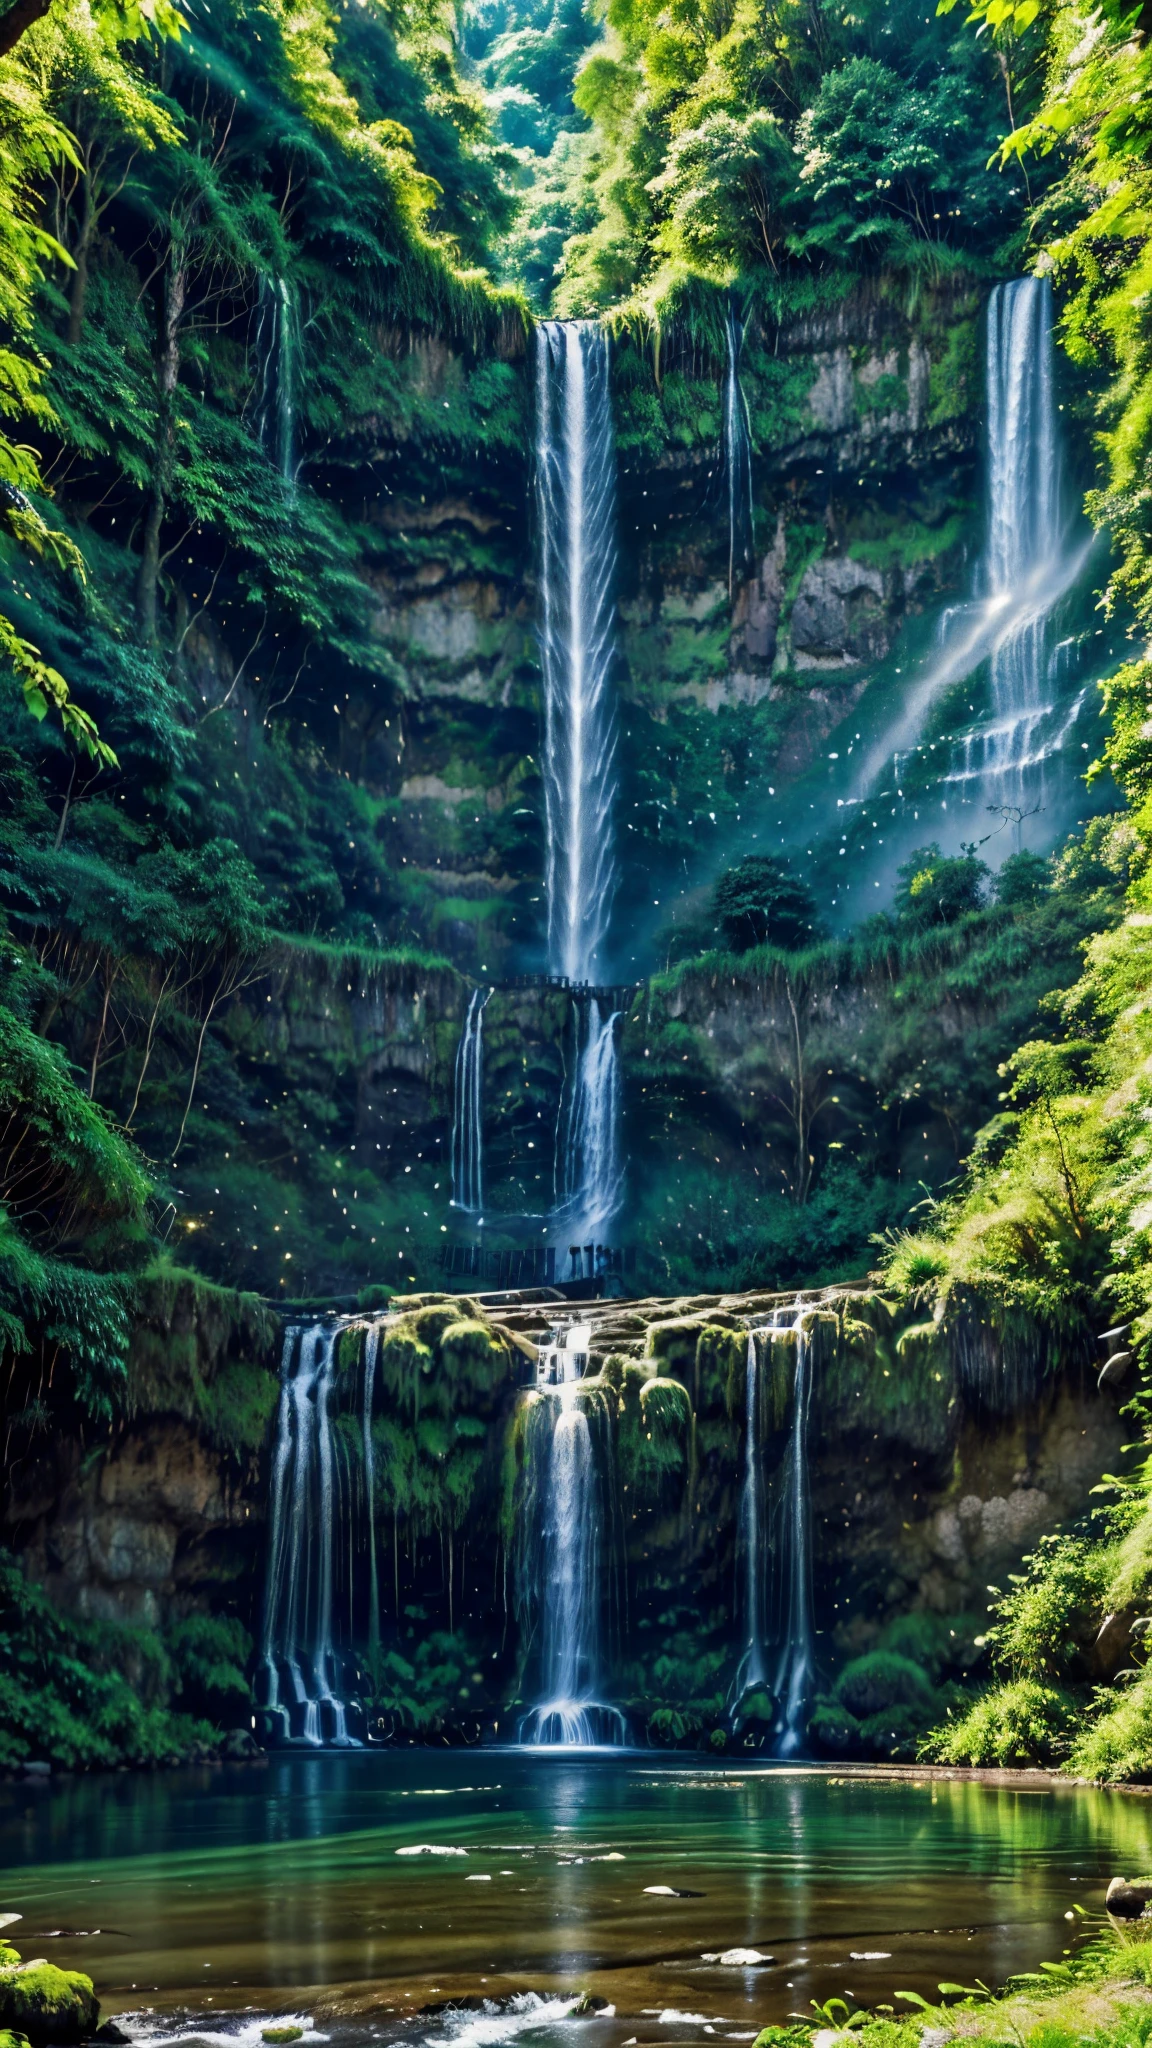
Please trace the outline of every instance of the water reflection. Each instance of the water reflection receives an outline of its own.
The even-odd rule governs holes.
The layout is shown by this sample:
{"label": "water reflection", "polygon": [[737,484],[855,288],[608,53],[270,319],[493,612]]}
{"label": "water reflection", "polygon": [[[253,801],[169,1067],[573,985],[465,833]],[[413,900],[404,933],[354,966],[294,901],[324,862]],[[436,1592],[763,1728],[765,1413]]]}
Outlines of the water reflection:
{"label": "water reflection", "polygon": [[[705,2042],[704,2027],[747,2029],[848,1989],[865,2004],[890,1999],[895,1986],[931,1993],[940,1979],[997,1981],[1061,1952],[1072,1903],[1098,1907],[1109,1874],[1149,1866],[1148,1819],[1143,1801],[1071,1787],[1034,1790],[961,1781],[881,1782],[790,1768],[717,1769],[625,1753],[563,1758],[534,1752],[409,1753],[277,1757],[264,1767],[83,1780],[0,1792],[0,1844],[9,1878],[1,1905],[22,1912],[36,1949],[91,1968],[108,2011],[151,2005],[161,2013],[304,2010],[341,2039],[450,2038],[457,2022],[413,2015],[446,1999],[539,1996],[547,2002],[585,1988],[614,2005],[616,2018],[581,2022],[583,2048],[621,2048],[643,2018],[648,2037]],[[756,1950],[776,1961],[753,1966],[715,1960],[733,1949]],[[575,2024],[551,2010],[539,2025],[549,2037]],[[55,1946],[51,1928],[102,1930]],[[664,2023],[661,2012],[704,2016]]]}

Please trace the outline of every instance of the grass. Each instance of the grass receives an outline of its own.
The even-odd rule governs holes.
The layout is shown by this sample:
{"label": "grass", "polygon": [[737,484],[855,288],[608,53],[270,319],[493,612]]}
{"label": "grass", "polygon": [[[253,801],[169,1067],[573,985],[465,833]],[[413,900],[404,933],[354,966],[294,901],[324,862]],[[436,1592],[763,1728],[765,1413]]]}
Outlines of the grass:
{"label": "grass", "polygon": [[833,1999],[813,2010],[812,2019],[764,2029],[754,2048],[782,2048],[785,2043],[801,2048],[818,2029],[831,2029],[846,2042],[849,2034],[863,2048],[919,2048],[924,2034],[974,2048],[1090,2048],[1145,2048],[1152,2034],[1152,1928],[1142,1921],[1121,1927],[1109,1921],[1095,1924],[1084,1918],[1080,1942],[1036,1972],[1018,1975],[999,1996],[984,1988],[941,1983],[937,2006],[911,1992],[894,1990],[894,2004],[878,2006],[873,2012],[852,2011],[843,2000]]}

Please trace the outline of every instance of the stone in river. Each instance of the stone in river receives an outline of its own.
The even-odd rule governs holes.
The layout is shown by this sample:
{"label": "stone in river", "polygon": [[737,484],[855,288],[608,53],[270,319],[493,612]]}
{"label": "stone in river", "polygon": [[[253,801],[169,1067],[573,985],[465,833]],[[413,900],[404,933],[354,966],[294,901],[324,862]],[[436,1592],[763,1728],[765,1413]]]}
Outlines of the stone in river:
{"label": "stone in river", "polygon": [[1113,1878],[1108,1887],[1105,1903],[1107,1911],[1113,1916],[1130,1919],[1140,1918],[1152,1900],[1152,1878],[1144,1877],[1129,1880],[1119,1876]]}
{"label": "stone in river", "polygon": [[97,2025],[99,2010],[91,1979],[82,1973],[63,1970],[44,1960],[37,1959],[27,1964],[10,1964],[0,1970],[0,2028],[26,2035],[33,2048],[46,2048],[46,2043],[59,2044],[63,2048],[87,2038]]}

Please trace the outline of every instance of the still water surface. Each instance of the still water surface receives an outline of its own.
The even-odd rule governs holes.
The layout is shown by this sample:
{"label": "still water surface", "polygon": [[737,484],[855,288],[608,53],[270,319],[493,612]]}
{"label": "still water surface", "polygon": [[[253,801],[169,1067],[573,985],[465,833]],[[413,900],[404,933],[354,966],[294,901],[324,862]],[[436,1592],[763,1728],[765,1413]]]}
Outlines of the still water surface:
{"label": "still water surface", "polygon": [[[1152,1869],[1151,1811],[1144,1800],[1068,1786],[1050,1789],[949,1781],[877,1782],[801,1768],[718,1768],[637,1753],[405,1752],[277,1757],[260,1766],[107,1777],[0,1790],[1,1909],[22,1912],[21,1949],[90,1971],[107,2015],[131,2013],[132,2035],[257,2041],[270,2016],[297,2015],[335,2043],[452,2043],[454,2048],[488,2048],[515,2039],[527,2048],[677,2048],[735,2041],[833,1994],[872,2006],[907,1988],[932,1997],[939,1981],[994,1984],[1056,1956],[1075,1939],[1074,1906],[1098,1914],[1108,1876]],[[584,1988],[612,2004],[614,2016],[568,2019],[560,2002]],[[421,2012],[464,1997],[494,2001],[494,2011]],[[719,1960],[731,1949],[759,1951],[761,1962]]]}

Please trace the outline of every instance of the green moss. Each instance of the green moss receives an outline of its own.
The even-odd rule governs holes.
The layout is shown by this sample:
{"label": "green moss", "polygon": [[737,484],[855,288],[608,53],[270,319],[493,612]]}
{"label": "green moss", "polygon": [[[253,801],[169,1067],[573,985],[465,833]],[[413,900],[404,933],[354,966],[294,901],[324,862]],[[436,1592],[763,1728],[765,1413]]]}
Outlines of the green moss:
{"label": "green moss", "polygon": [[47,2044],[73,2044],[87,2037],[98,2023],[99,2007],[90,1978],[78,1972],[62,1969],[43,1961],[32,1966],[0,1970],[0,2026],[25,2035],[34,2048],[47,2048]]}

